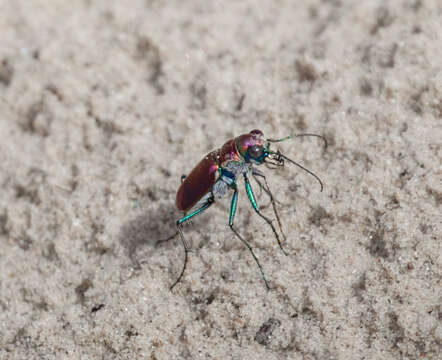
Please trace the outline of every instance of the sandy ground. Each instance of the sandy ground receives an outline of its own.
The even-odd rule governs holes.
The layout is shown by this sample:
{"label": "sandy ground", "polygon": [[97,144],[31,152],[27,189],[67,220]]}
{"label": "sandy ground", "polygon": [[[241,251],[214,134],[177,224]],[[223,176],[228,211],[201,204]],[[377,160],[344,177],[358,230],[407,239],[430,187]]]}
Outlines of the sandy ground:
{"label": "sandy ground", "polygon": [[[0,359],[441,359],[442,327],[441,323],[442,83],[442,4],[439,0],[337,1],[140,1],[0,0],[0,184]],[[180,215],[174,203],[181,175],[188,173],[205,154],[231,138],[259,127],[270,139],[308,131],[326,136],[330,145],[325,151],[318,139],[306,138],[278,144],[282,152],[314,171],[326,184],[322,194],[315,179],[293,165],[277,170],[262,167],[277,198],[289,256],[283,256],[268,226],[250,209],[241,180],[237,229],[253,246],[273,289],[267,292],[252,256],[227,227],[230,198],[224,199],[183,229],[193,248],[183,281],[171,292],[169,288],[181,270],[184,252],[179,239],[157,244],[175,233],[174,223]],[[273,216],[266,194],[255,191],[266,215]]]}

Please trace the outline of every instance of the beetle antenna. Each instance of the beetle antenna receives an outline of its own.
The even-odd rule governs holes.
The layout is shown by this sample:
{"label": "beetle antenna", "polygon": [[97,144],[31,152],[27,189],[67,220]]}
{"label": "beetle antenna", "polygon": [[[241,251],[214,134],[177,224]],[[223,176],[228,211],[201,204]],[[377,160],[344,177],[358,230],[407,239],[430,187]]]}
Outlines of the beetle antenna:
{"label": "beetle antenna", "polygon": [[270,152],[270,154],[275,155],[276,155],[276,158],[273,160],[275,160],[280,163],[281,163],[285,160],[286,160],[292,163],[305,171],[311,175],[319,182],[321,189],[320,191],[322,192],[323,190],[323,183],[319,177],[311,171],[306,168],[300,164],[289,158],[284,155],[278,150],[277,152]]}
{"label": "beetle antenna", "polygon": [[325,148],[327,148],[328,144],[326,138],[323,136],[317,134],[307,133],[303,133],[305,134],[292,135],[279,139],[267,139],[268,142],[280,142],[284,141],[298,137],[302,137],[307,136],[317,137],[323,140],[324,142]]}

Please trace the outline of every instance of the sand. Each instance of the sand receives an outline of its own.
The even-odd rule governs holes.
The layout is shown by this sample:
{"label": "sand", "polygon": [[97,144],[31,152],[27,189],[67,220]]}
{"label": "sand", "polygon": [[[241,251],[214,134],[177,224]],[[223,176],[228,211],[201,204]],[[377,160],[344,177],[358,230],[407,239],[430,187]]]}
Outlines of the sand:
{"label": "sand", "polygon": [[[0,184],[0,359],[441,359],[442,101],[442,4],[439,0],[342,1],[147,1],[16,1],[0,0]],[[168,290],[182,269],[184,254],[179,238],[158,242],[175,234],[175,222],[181,215],[174,205],[181,174],[187,174],[206,154],[229,139],[257,128],[272,139],[307,132],[327,137],[327,150],[318,138],[299,138],[273,146],[318,175],[326,184],[323,193],[314,178],[292,164],[275,170],[261,166],[278,203],[288,257],[281,252],[269,226],[250,208],[241,178],[236,228],[253,247],[272,288],[268,291],[247,248],[233,235],[228,226],[230,195],[183,228],[192,249],[185,275],[173,291]],[[252,182],[264,215],[274,218],[268,197]]]}

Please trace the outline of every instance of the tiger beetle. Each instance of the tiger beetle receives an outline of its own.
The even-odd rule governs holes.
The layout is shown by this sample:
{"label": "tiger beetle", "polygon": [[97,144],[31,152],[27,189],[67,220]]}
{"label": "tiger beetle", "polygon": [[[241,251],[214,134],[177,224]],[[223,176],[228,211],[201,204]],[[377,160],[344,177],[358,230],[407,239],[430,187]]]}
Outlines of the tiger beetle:
{"label": "tiger beetle", "polygon": [[261,265],[251,246],[237,231],[233,226],[237,207],[238,197],[237,178],[242,175],[244,179],[246,194],[254,210],[271,228],[281,250],[286,255],[281,239],[273,224],[271,219],[261,213],[250,183],[250,175],[254,178],[259,186],[269,197],[281,233],[284,241],[286,239],[276,207],[276,202],[270,189],[264,174],[254,166],[263,164],[281,167],[287,161],[301,168],[313,176],[319,182],[322,192],[323,184],[319,177],[301,165],[282,154],[279,150],[275,151],[270,150],[270,144],[305,136],[314,136],[322,139],[327,147],[326,139],[320,135],[309,133],[289,136],[279,139],[265,139],[262,131],[256,129],[248,133],[229,140],[219,149],[212,151],[204,158],[199,163],[187,176],[183,175],[181,179],[181,183],[176,196],[176,205],[179,210],[184,212],[184,216],[177,220],[176,224],[185,252],[184,263],[180,274],[175,282],[170,286],[171,291],[179,283],[183,276],[187,266],[189,247],[182,231],[183,224],[206,210],[215,202],[224,196],[228,190],[233,190],[228,224],[233,233],[248,248],[258,267],[267,289],[270,288]]}

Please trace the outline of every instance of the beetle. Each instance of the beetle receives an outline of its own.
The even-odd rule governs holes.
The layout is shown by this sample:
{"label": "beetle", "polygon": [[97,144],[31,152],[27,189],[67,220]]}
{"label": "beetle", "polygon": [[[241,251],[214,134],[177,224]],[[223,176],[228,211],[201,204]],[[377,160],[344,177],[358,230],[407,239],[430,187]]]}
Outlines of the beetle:
{"label": "beetle", "polygon": [[316,178],[323,191],[323,184],[319,177],[301,165],[282,154],[279,150],[273,152],[270,148],[270,144],[304,136],[314,136],[322,139],[327,147],[327,141],[323,136],[315,134],[303,134],[293,135],[280,139],[265,139],[262,130],[255,129],[246,134],[241,135],[227,141],[221,148],[214,150],[205,156],[193,169],[187,176],[183,175],[181,179],[181,184],[176,195],[176,206],[179,210],[184,212],[184,216],[177,220],[176,224],[185,252],[184,263],[180,274],[175,282],[170,287],[171,291],[179,283],[186,269],[189,247],[182,231],[183,224],[206,210],[217,201],[226,195],[229,190],[233,190],[230,208],[228,225],[235,235],[248,248],[258,267],[267,289],[270,288],[261,265],[251,246],[238,232],[233,226],[237,208],[238,194],[237,179],[242,176],[245,183],[246,194],[255,212],[270,226],[282,252],[287,255],[282,245],[281,239],[270,219],[262,213],[257,202],[250,183],[250,176],[254,177],[261,189],[269,196],[278,225],[284,240],[285,238],[273,196],[267,183],[266,176],[256,167],[262,164],[280,166],[284,166],[285,160],[303,169]]}

